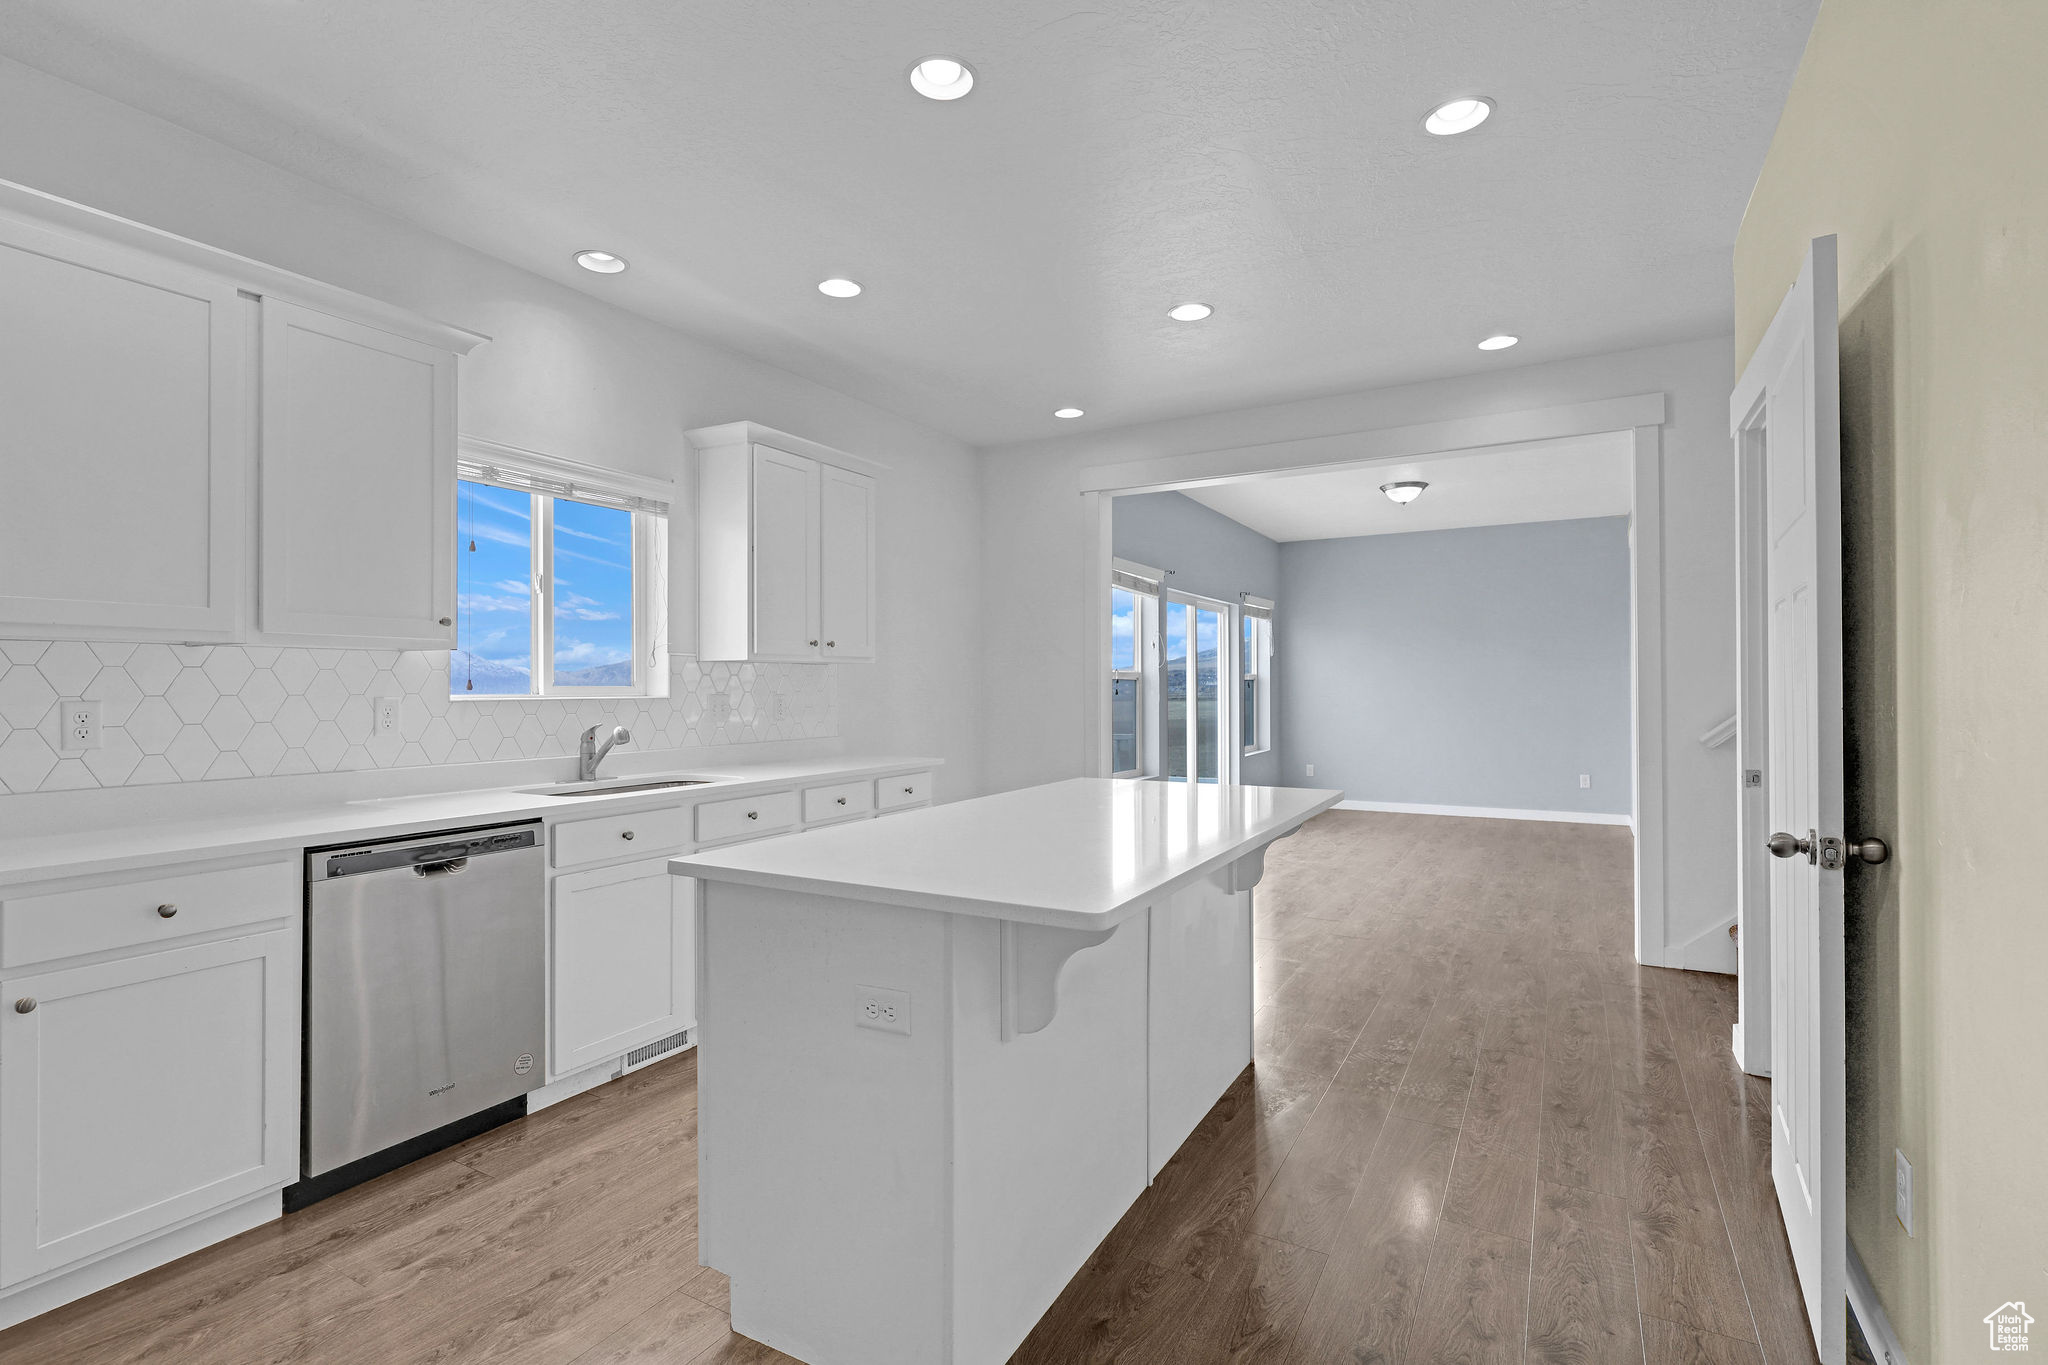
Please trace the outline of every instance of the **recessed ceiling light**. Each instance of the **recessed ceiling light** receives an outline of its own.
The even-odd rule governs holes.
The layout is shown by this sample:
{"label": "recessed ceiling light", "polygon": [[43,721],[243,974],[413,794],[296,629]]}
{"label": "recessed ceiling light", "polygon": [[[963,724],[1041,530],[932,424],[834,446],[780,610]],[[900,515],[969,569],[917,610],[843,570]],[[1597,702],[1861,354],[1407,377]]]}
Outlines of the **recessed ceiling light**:
{"label": "recessed ceiling light", "polygon": [[626,271],[628,264],[624,258],[609,252],[597,250],[586,250],[576,253],[574,258],[577,264],[588,270],[603,274],[614,274]]}
{"label": "recessed ceiling light", "polygon": [[1493,110],[1493,101],[1478,97],[1467,97],[1448,101],[1436,107],[1425,119],[1424,128],[1434,135],[1447,136],[1468,132],[1487,120]]}
{"label": "recessed ceiling light", "polygon": [[966,64],[956,59],[945,57],[930,57],[919,61],[911,70],[909,79],[914,91],[928,98],[941,101],[957,100],[970,92],[974,83],[974,73]]}
{"label": "recessed ceiling light", "polygon": [[1197,302],[1187,302],[1175,306],[1168,311],[1168,316],[1173,320],[1185,322],[1199,321],[1211,316],[1213,309],[1208,305]]}
{"label": "recessed ceiling light", "polygon": [[1495,334],[1477,343],[1478,349],[1485,351],[1503,350],[1517,345],[1520,337],[1504,334]]}
{"label": "recessed ceiling light", "polygon": [[1426,481],[1413,480],[1386,483],[1380,486],[1380,490],[1394,503],[1404,505],[1415,500],[1429,486]]}
{"label": "recessed ceiling light", "polygon": [[1075,419],[1084,415],[1084,410],[1076,407],[1065,407],[1055,410],[1053,415],[1057,418],[1064,419]]}
{"label": "recessed ceiling light", "polygon": [[819,283],[818,288],[821,293],[834,298],[852,298],[862,293],[862,286],[856,282],[846,278],[830,278]]}

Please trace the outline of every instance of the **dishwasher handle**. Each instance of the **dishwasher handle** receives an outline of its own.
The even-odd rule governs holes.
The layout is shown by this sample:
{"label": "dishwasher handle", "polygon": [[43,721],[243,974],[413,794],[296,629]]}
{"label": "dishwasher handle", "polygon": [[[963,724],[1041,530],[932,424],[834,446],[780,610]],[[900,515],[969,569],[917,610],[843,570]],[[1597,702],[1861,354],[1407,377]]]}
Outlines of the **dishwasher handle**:
{"label": "dishwasher handle", "polygon": [[457,875],[467,869],[470,860],[466,856],[439,862],[414,865],[416,875],[424,878]]}

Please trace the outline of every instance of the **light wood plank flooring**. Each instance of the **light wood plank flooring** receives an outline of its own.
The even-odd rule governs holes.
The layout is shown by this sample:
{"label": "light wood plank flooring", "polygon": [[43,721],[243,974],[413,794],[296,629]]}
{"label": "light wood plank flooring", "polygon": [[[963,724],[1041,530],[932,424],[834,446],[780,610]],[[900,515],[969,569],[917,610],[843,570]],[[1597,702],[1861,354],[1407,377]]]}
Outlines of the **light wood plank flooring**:
{"label": "light wood plank flooring", "polygon": [[[1630,835],[1618,828],[1332,812],[1275,847],[1257,895],[1259,990],[1255,1068],[1238,1081],[1070,1285],[1016,1356],[1017,1365],[1240,1362],[1810,1362],[1813,1356],[1768,1177],[1767,1085],[1739,1074],[1728,1056],[1732,980],[1635,967],[1630,952]],[[545,1362],[549,1365],[698,1365],[789,1360],[728,1330],[723,1277],[695,1265],[695,1067],[686,1055],[1,1334],[0,1362]]]}

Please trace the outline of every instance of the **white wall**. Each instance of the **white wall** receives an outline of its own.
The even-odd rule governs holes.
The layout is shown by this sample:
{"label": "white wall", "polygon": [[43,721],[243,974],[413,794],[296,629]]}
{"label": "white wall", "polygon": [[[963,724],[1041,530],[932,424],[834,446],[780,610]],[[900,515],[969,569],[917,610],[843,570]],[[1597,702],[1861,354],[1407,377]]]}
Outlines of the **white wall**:
{"label": "white wall", "polygon": [[1090,504],[1077,493],[1079,470],[1093,465],[1525,410],[1654,391],[1669,395],[1662,447],[1665,653],[1666,896],[1669,942],[1717,949],[1734,914],[1734,759],[1729,749],[1703,750],[1696,738],[1733,712],[1734,540],[1732,461],[1726,430],[1726,401],[1733,379],[1726,337],[1639,350],[995,448],[984,452],[983,554],[986,589],[1015,628],[985,636],[988,701],[1006,723],[991,732],[982,763],[990,789],[1003,789],[1088,772],[1083,664],[1090,626],[1083,614]]}
{"label": "white wall", "polygon": [[[949,798],[979,791],[980,684],[979,466],[970,448],[949,436],[483,255],[198,135],[12,61],[0,61],[0,177],[376,297],[492,336],[461,363],[459,424],[466,434],[678,481],[684,492],[677,523],[686,527],[695,479],[680,433],[693,427],[746,418],[884,461],[879,512],[880,662],[836,665],[840,736],[847,751],[931,754],[948,760],[940,790]],[[681,553],[671,596],[681,604],[675,647],[686,653],[694,640],[694,563]],[[630,301],[634,276],[604,278],[602,291]]]}

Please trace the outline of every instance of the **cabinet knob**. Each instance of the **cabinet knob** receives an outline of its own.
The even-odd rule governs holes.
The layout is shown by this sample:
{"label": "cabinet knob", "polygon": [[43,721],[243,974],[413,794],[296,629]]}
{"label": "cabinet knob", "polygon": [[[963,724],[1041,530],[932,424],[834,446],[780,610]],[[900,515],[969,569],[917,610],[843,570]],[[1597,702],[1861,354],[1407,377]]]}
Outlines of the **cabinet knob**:
{"label": "cabinet knob", "polygon": [[635,836],[635,832],[631,830],[626,830],[621,833],[621,839],[631,841]]}
{"label": "cabinet knob", "polygon": [[847,798],[843,796],[836,799],[836,804],[843,806],[847,805]]}
{"label": "cabinet knob", "polygon": [[913,786],[906,786],[902,789],[904,794],[911,795],[915,795],[915,790]]}
{"label": "cabinet knob", "polygon": [[37,1001],[32,997],[22,997],[15,1002],[15,1011],[20,1014],[32,1013],[37,1008]]}
{"label": "cabinet knob", "polygon": [[452,624],[451,618],[447,617],[438,618],[438,624],[444,627],[448,626]]}
{"label": "cabinet knob", "polygon": [[167,919],[175,916],[178,912],[178,906],[172,902],[158,905],[157,912],[160,917]]}
{"label": "cabinet knob", "polygon": [[758,820],[758,811],[750,811],[746,813],[746,818],[750,820]]}
{"label": "cabinet knob", "polygon": [[813,639],[808,642],[809,647],[817,647],[819,643],[818,639]]}
{"label": "cabinet knob", "polygon": [[826,648],[836,648],[836,641],[826,640]]}

